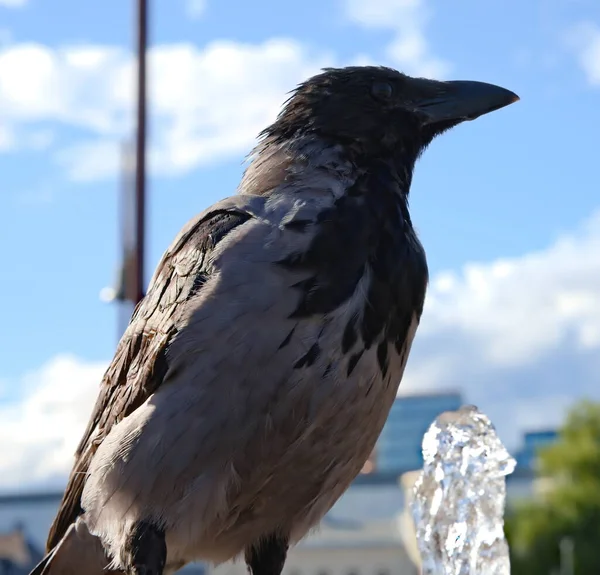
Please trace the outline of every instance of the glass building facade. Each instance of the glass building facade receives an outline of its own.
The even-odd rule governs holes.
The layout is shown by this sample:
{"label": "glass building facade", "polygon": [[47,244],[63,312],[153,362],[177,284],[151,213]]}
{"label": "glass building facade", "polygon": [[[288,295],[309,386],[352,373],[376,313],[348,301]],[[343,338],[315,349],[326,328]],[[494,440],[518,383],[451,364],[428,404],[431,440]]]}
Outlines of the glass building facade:
{"label": "glass building facade", "polygon": [[521,448],[517,453],[515,457],[518,468],[535,471],[536,461],[539,449],[550,445],[558,439],[558,430],[545,430],[525,433],[523,439],[523,444]]}
{"label": "glass building facade", "polygon": [[393,405],[376,447],[376,472],[381,473],[399,473],[409,470],[421,469],[423,463],[421,448],[423,436],[436,417],[444,411],[459,409],[463,404],[462,395],[457,392],[441,392],[437,393],[401,396],[396,399]]}

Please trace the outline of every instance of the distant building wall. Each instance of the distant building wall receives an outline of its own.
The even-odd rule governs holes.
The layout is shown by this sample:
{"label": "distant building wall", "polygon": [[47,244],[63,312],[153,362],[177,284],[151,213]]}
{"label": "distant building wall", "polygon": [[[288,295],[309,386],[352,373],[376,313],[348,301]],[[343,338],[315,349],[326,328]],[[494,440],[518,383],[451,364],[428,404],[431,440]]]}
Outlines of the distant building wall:
{"label": "distant building wall", "polygon": [[423,464],[421,449],[423,435],[437,416],[444,411],[453,411],[459,409],[463,404],[463,399],[461,394],[457,392],[418,394],[397,397],[393,405],[376,447],[376,470],[381,473],[395,472],[399,474],[408,470],[420,469]]}
{"label": "distant building wall", "polygon": [[539,453],[540,449],[551,445],[557,441],[559,437],[558,429],[547,430],[528,432],[524,434],[522,446],[517,452],[515,456],[517,462],[517,466],[522,469],[527,469],[532,471],[536,470]]}
{"label": "distant building wall", "polygon": [[27,497],[20,496],[8,497],[10,496],[0,497],[0,532],[4,533],[11,532],[17,523],[22,524],[26,534],[41,549],[45,548],[45,543],[50,526],[58,510],[62,493],[51,493]]}

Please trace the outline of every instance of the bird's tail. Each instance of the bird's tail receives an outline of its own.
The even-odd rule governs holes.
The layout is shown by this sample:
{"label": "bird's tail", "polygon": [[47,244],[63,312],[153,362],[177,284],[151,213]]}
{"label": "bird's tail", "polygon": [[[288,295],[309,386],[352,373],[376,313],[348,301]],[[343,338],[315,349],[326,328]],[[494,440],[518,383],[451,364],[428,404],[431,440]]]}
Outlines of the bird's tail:
{"label": "bird's tail", "polygon": [[83,519],[79,518],[71,525],[61,540],[40,562],[31,572],[30,575],[124,575],[121,571],[107,570],[109,560],[99,539],[90,533]]}

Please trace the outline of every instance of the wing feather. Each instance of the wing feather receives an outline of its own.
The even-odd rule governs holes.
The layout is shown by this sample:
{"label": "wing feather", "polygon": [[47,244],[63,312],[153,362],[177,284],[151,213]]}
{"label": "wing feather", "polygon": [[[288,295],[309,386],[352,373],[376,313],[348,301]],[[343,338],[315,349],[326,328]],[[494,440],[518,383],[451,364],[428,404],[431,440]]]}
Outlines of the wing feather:
{"label": "wing feather", "polygon": [[98,446],[114,425],[128,416],[147,400],[160,386],[168,369],[166,353],[169,343],[178,330],[180,303],[199,291],[210,273],[206,266],[207,257],[220,241],[232,231],[252,218],[251,210],[243,210],[243,202],[236,200],[218,204],[193,220],[186,226],[163,256],[152,279],[148,293],[135,309],[128,327],[118,345],[115,355],[102,380],[98,397],[89,422],[75,454],[76,459],[57,515],[51,527],[47,542],[48,551],[55,547],[82,511],[80,502],[90,462]]}

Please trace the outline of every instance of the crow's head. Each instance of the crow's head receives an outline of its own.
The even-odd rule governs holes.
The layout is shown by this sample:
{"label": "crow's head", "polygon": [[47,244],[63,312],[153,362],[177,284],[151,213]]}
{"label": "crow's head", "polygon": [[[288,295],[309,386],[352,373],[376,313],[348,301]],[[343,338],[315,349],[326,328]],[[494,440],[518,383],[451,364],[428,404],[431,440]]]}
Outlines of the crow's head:
{"label": "crow's head", "polygon": [[515,93],[497,86],[480,82],[462,81],[438,81],[421,78],[413,78],[387,67],[357,66],[336,69],[330,68],[300,84],[286,103],[276,122],[265,131],[267,135],[283,139],[305,134],[315,134],[333,141],[359,145],[363,152],[380,154],[400,148],[413,152],[416,158],[435,136],[465,120],[471,120],[519,100]]}

